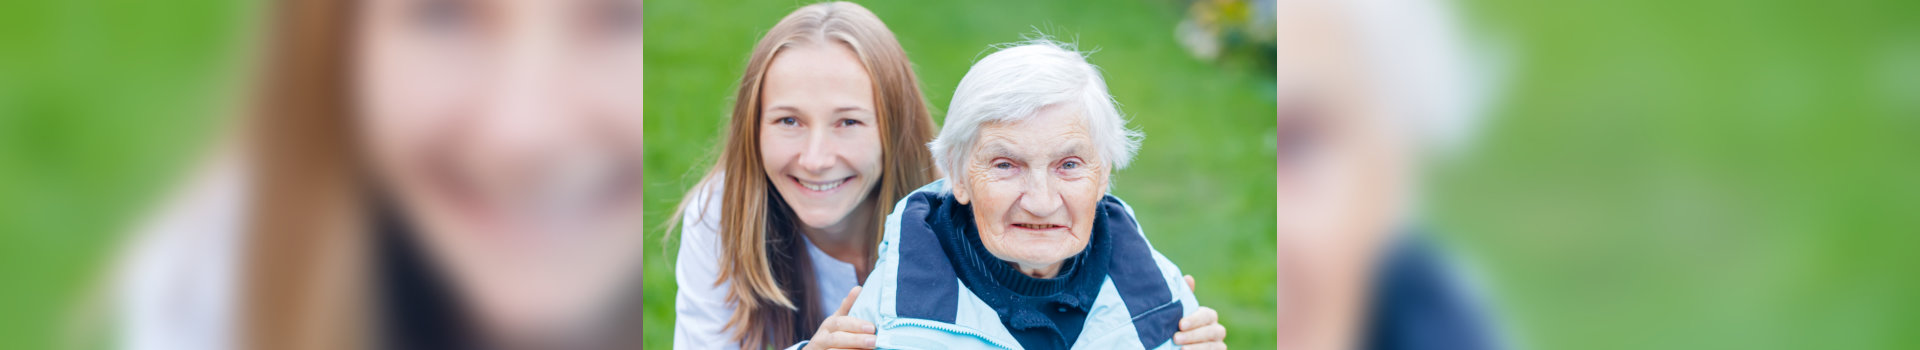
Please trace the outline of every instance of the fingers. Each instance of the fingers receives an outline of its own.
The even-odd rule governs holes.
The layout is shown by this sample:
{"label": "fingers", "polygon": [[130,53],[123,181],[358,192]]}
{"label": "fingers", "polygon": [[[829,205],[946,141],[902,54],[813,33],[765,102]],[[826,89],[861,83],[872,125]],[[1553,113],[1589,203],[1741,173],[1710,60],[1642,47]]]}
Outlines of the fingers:
{"label": "fingers", "polygon": [[841,332],[861,334],[875,334],[876,331],[873,323],[853,317],[847,316],[836,316],[829,318],[823,322],[822,329],[829,332]]}
{"label": "fingers", "polygon": [[875,348],[876,336],[869,334],[859,334],[844,332],[835,332],[827,335],[822,339],[817,339],[809,344],[817,345],[830,349],[871,349]]}
{"label": "fingers", "polygon": [[855,301],[861,289],[861,288],[857,286],[852,288],[847,296],[843,298],[839,308],[831,316],[847,316],[851,307]]}
{"label": "fingers", "polygon": [[1225,327],[1217,324],[1211,324],[1197,329],[1176,333],[1174,337],[1174,342],[1179,345],[1186,346],[1202,345],[1208,343],[1218,343],[1223,342],[1226,332]]}
{"label": "fingers", "polygon": [[1180,345],[1179,348],[1183,350],[1223,350],[1228,348],[1224,343],[1218,342],[1211,342],[1209,343],[1192,344],[1184,345]]}
{"label": "fingers", "polygon": [[1209,325],[1217,324],[1217,313],[1209,307],[1201,306],[1193,313],[1182,318],[1180,322],[1180,331],[1189,331],[1201,327]]}
{"label": "fingers", "polygon": [[1226,332],[1225,327],[1219,324],[1217,312],[1210,308],[1202,306],[1193,313],[1183,317],[1180,323],[1180,331],[1174,335],[1174,343],[1186,349],[1224,349],[1224,339]]}
{"label": "fingers", "polygon": [[1189,285],[1189,290],[1191,291],[1196,289],[1195,278],[1191,275],[1185,275],[1184,278],[1185,282]]}
{"label": "fingers", "polygon": [[[823,322],[819,330],[808,344],[807,349],[871,349],[875,347],[875,326],[870,322],[853,317],[841,315],[830,317]],[[841,314],[845,313],[846,308],[842,307]]]}

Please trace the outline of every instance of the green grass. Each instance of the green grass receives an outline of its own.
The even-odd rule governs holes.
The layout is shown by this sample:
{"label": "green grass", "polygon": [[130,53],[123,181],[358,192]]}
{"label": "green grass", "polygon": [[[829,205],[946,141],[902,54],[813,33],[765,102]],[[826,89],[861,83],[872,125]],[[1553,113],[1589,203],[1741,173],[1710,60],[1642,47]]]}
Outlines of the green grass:
{"label": "green grass", "polygon": [[[1274,343],[1273,166],[1274,92],[1271,72],[1213,65],[1190,58],[1174,41],[1173,29],[1183,11],[1177,4],[1146,1],[1074,2],[984,1],[902,2],[863,2],[893,30],[913,62],[938,121],[960,77],[992,44],[1016,41],[1039,26],[1063,40],[1077,40],[1083,50],[1099,49],[1089,60],[1103,69],[1111,90],[1134,126],[1148,135],[1133,167],[1115,173],[1116,194],[1136,207],[1138,218],[1155,247],[1199,281],[1198,294],[1201,304],[1219,310],[1230,329],[1230,345],[1241,348],[1272,348]],[[655,227],[667,222],[680,197],[711,161],[711,150],[719,141],[732,94],[753,43],[780,18],[800,5],[793,2],[679,1],[648,4],[647,152],[648,222]],[[665,246],[650,247],[645,286],[648,347],[666,347],[672,339],[674,283],[673,266],[678,241],[658,229],[650,234]]]}
{"label": "green grass", "polygon": [[145,1],[10,1],[0,4],[0,349],[47,349],[59,345],[84,303],[100,291],[110,256],[120,237],[178,175],[205,142],[218,115],[223,112],[222,87],[234,74],[232,61],[243,6],[234,1],[149,2]]}

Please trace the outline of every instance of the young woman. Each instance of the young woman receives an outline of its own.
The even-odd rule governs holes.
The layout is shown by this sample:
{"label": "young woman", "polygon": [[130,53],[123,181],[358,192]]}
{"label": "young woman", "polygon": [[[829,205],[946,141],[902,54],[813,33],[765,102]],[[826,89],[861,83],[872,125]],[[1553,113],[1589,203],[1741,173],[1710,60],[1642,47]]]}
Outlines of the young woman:
{"label": "young woman", "polygon": [[255,98],[240,133],[181,195],[142,231],[123,263],[116,295],[121,347],[142,349],[611,348],[638,343],[638,279],[643,238],[640,212],[642,33],[640,1],[412,0],[380,1],[289,0],[272,3]]}
{"label": "young woman", "polygon": [[707,348],[723,343],[725,348],[785,347],[809,338],[871,267],[889,203],[935,178],[926,143],[933,135],[932,119],[907,58],[890,31],[868,10],[852,3],[832,2],[801,7],[777,23],[754,48],[739,86],[722,153],[703,179],[681,202],[681,245],[677,266],[675,348]]}
{"label": "young woman", "polygon": [[[891,203],[936,178],[927,144],[934,135],[932,118],[906,55],[888,28],[870,11],[853,3],[829,2],[801,7],[778,22],[754,47],[737,90],[723,148],[713,166],[683,199],[678,211],[681,244],[677,265],[675,348],[873,348],[874,324],[844,316],[850,294],[871,270]],[[1210,309],[1183,320],[1186,342],[1200,348],[1219,347],[1224,334]]]}

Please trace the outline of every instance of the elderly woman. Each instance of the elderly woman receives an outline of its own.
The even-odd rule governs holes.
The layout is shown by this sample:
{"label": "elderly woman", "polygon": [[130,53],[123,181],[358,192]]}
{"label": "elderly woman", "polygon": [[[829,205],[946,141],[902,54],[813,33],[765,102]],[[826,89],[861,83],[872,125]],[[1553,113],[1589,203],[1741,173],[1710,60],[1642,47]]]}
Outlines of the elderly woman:
{"label": "elderly woman", "polygon": [[1097,69],[1076,52],[1044,38],[1001,50],[978,61],[959,84],[941,134],[929,145],[943,178],[903,198],[889,217],[879,259],[849,314],[877,325],[877,348],[1145,349],[1170,347],[1183,315],[1196,311],[1197,302],[1175,266],[1150,247],[1126,203],[1108,194],[1110,170],[1125,167],[1138,147],[1140,134],[1127,129]]}

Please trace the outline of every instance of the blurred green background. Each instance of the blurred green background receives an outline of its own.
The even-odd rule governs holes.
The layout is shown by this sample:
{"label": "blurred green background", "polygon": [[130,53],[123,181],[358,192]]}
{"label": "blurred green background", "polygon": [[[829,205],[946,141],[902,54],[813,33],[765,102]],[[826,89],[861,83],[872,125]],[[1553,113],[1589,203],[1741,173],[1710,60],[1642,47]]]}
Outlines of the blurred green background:
{"label": "blurred green background", "polygon": [[[1191,58],[1174,38],[1174,28],[1185,13],[1184,2],[1132,1],[1045,2],[1005,0],[1001,1],[861,2],[889,25],[914,64],[936,120],[942,120],[955,86],[976,59],[990,52],[989,45],[1016,41],[1040,28],[1062,40],[1077,40],[1082,50],[1099,50],[1088,59],[1102,68],[1112,94],[1146,138],[1133,166],[1114,175],[1115,193],[1135,207],[1144,230],[1156,248],[1197,279],[1200,304],[1216,309],[1231,328],[1230,346],[1246,348],[1272,348],[1274,327],[1273,114],[1276,109],[1270,56],[1264,64],[1215,64]],[[726,125],[735,87],[755,42],[780,19],[800,5],[792,1],[653,1],[647,7],[646,157],[647,219],[653,230],[645,277],[647,347],[666,348],[672,342],[678,233],[661,231],[685,193],[711,164]]]}
{"label": "blurred green background", "polygon": [[1920,347],[1920,272],[1920,135],[1920,1],[1800,1],[1646,0],[1566,1],[1478,0],[1465,4],[1472,25],[1513,47],[1505,96],[1472,152],[1439,168],[1429,208],[1451,245],[1480,268],[1518,343],[1541,349],[1882,349]]}
{"label": "blurred green background", "polygon": [[[1905,331],[1920,322],[1920,253],[1920,142],[1920,3],[1901,1],[1578,0],[1574,1],[1469,0],[1463,4],[1471,24],[1512,49],[1506,93],[1472,149],[1438,168],[1428,208],[1446,244],[1477,268],[1515,340],[1529,349],[1875,349],[1920,346],[1920,334]],[[257,33],[252,3],[241,1],[23,0],[0,2],[0,349],[51,349],[101,276],[127,225],[150,207],[215,133],[232,102],[247,38]],[[1271,123],[1228,123],[1196,112],[1261,101],[1257,80],[1183,58],[1170,36],[1182,7],[1169,2],[1118,0],[1094,4],[888,1],[868,4],[900,34],[937,108],[985,44],[1013,40],[1030,25],[1054,25],[1060,34],[1077,33],[1112,78],[1116,95],[1149,136],[1138,165],[1119,174],[1122,196],[1161,217],[1141,217],[1157,246],[1200,278],[1202,301],[1226,313],[1236,348],[1263,348],[1272,321],[1241,316],[1272,311],[1271,296],[1250,294],[1271,282],[1272,268],[1228,268],[1228,254],[1263,254],[1270,241],[1211,243],[1178,241],[1185,225],[1250,225],[1221,232],[1270,229],[1270,225],[1216,214],[1269,205],[1270,186],[1207,194],[1208,186],[1266,186]],[[654,2],[648,12],[650,40],[681,55],[649,49],[650,71],[649,162],[676,166],[648,168],[651,225],[659,225],[708,151],[748,45],[796,2],[737,5],[702,1]],[[670,258],[649,257],[649,304],[670,303]],[[647,336],[664,342],[671,309],[654,308]],[[1184,188],[1149,180],[1171,178],[1219,179],[1175,182]],[[1227,164],[1237,153],[1253,164]]]}
{"label": "blurred green background", "polygon": [[205,150],[219,121],[230,113],[244,39],[251,31],[253,5],[237,1],[18,0],[0,2],[0,349],[47,349],[56,347],[60,339],[98,341],[102,334],[73,334],[82,304],[100,296],[113,253],[121,247],[120,237],[181,177],[190,159]]}

